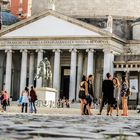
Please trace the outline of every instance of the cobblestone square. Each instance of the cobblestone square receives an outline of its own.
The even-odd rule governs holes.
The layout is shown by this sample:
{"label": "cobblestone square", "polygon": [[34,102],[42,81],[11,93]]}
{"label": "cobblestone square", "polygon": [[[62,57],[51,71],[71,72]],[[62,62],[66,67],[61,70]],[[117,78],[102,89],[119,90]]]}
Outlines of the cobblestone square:
{"label": "cobblestone square", "polygon": [[45,139],[50,140],[56,139],[61,140],[65,139],[72,140],[84,140],[95,139],[104,140],[108,139],[112,140],[139,140],[140,138],[140,118],[139,114],[136,113],[136,111],[129,111],[129,117],[127,117],[115,116],[115,110],[113,116],[106,116],[105,113],[106,109],[104,110],[103,115],[100,116],[96,115],[98,112],[98,110],[92,110],[94,114],[93,116],[83,116],[79,115],[79,109],[77,108],[72,108],[68,109],[64,108],[56,109],[58,108],[51,108],[53,109],[42,107],[38,108],[38,113],[36,114],[21,114],[20,111],[20,107],[14,106],[10,106],[12,107],[8,107],[8,113],[1,113],[0,116],[0,128],[1,132],[0,135],[0,139],[8,139],[12,140],[17,139],[17,140],[22,139],[30,139],[41,140]]}

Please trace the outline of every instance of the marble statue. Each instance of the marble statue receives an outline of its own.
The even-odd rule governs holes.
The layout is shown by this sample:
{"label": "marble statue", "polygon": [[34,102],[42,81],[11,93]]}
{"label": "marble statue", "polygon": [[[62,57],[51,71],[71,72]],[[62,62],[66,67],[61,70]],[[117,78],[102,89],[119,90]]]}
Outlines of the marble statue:
{"label": "marble statue", "polygon": [[112,16],[108,16],[107,24],[107,28],[112,28],[113,24],[113,20]]}
{"label": "marble statue", "polygon": [[53,10],[55,10],[55,0],[49,0],[48,5],[48,9]]}
{"label": "marble statue", "polygon": [[107,31],[109,31],[111,34],[113,31],[113,20],[112,16],[108,16],[107,25],[107,29],[106,27]]}

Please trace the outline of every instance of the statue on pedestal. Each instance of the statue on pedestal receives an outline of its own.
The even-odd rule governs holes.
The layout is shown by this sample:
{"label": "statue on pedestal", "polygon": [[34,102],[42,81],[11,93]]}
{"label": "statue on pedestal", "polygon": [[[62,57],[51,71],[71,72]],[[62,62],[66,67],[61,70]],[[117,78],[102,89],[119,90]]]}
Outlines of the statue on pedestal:
{"label": "statue on pedestal", "polygon": [[46,57],[41,61],[40,62],[38,67],[39,71],[39,72],[36,76],[37,79],[42,78],[43,87],[47,87],[49,82],[51,82],[52,76],[51,66],[49,61],[47,57]]}

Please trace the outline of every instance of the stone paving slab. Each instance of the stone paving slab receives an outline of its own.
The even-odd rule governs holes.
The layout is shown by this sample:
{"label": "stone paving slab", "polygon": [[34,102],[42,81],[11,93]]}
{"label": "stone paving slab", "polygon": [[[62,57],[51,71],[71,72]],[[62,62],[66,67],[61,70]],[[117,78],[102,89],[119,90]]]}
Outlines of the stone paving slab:
{"label": "stone paving slab", "polygon": [[[41,114],[46,114],[61,115],[70,115],[68,114],[73,115],[80,115],[80,109],[79,111],[80,104],[78,103],[70,105],[73,107],[71,108],[48,108],[44,107],[40,106],[42,107],[37,107],[37,113],[43,115]],[[15,102],[10,106],[8,106],[7,111],[9,113],[20,113],[21,111],[21,106],[18,106]],[[137,110],[129,110],[129,116],[134,117],[132,116],[137,117],[139,117],[140,115],[140,114],[137,113]],[[92,109],[93,116],[94,115],[96,115],[98,113],[99,109]],[[103,111],[103,115],[106,115],[106,107]],[[116,111],[114,109],[113,113],[114,117],[116,115]],[[122,111],[120,109],[120,115]],[[29,111],[29,106],[28,108],[28,113]]]}
{"label": "stone paving slab", "polygon": [[70,140],[89,140],[93,139],[98,140],[104,140],[108,139],[112,140],[132,140],[132,138],[136,140],[140,139],[140,117],[130,117],[104,116],[106,115],[100,116],[91,116],[69,115],[62,115],[64,114],[58,115],[51,115],[53,114],[47,115],[43,114],[43,115],[39,114],[33,115],[35,114],[27,114],[9,113],[5,113],[0,115],[0,139],[10,140],[29,139],[33,139],[42,140],[47,139],[52,140],[56,139],[61,140],[65,139]]}
{"label": "stone paving slab", "polygon": [[128,117],[116,116],[116,112],[114,110],[113,112],[113,116],[106,116],[106,108],[103,112],[103,115],[100,116],[96,115],[98,112],[98,110],[92,110],[92,111],[94,115],[92,116],[81,116],[80,114],[80,110],[77,108],[68,108],[70,109],[64,108],[48,108],[42,107],[38,108],[38,112],[37,114],[25,113],[20,113],[20,107],[18,106],[13,105],[9,107],[8,106],[8,111],[5,113],[0,112],[0,140],[16,140],[23,139],[23,140],[27,139],[32,140],[32,139],[39,140],[56,140],[54,139],[61,140],[95,140],[107,140],[105,139],[114,140],[139,140],[140,138],[140,115],[139,113],[138,115],[136,110],[131,110],[129,111],[129,115]]}

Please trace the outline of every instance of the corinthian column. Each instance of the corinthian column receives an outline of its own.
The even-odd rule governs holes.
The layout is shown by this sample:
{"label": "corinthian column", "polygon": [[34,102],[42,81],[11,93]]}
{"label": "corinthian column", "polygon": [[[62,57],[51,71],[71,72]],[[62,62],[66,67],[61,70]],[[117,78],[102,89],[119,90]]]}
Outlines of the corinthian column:
{"label": "corinthian column", "polygon": [[54,88],[58,91],[57,98],[58,100],[60,93],[60,51],[61,50],[57,49],[52,51],[55,53],[54,56],[54,69],[53,73],[54,71],[53,76],[53,88]]}
{"label": "corinthian column", "polygon": [[92,49],[87,49],[86,52],[88,52],[88,57],[87,70],[87,76],[91,74],[93,75],[93,66],[94,60],[93,62],[94,57],[93,59],[94,55],[94,50]]}
{"label": "corinthian column", "polygon": [[[36,50],[37,54],[38,52],[37,57],[37,75],[39,73],[39,69],[38,68],[40,61],[44,60],[43,59],[43,50]],[[42,78],[41,77],[38,79],[37,79],[36,83],[37,82],[36,86],[38,87],[42,87]]]}
{"label": "corinthian column", "polygon": [[22,54],[22,58],[21,67],[21,71],[20,84],[20,93],[21,93],[23,89],[24,89],[26,85],[27,71],[27,50],[21,50]]}
{"label": "corinthian column", "polygon": [[79,95],[80,86],[80,82],[82,77],[83,67],[83,53],[80,52],[78,55],[78,61],[77,74],[77,86],[76,99],[77,101],[79,99],[78,95]]}
{"label": "corinthian column", "polygon": [[76,85],[76,71],[77,57],[77,50],[76,49],[72,49],[71,51],[70,49],[71,55],[71,62],[70,75],[70,79],[69,94],[69,99],[71,100],[75,99]]}
{"label": "corinthian column", "polygon": [[32,52],[30,53],[29,66],[29,86],[33,86],[34,84],[34,53]]}
{"label": "corinthian column", "polygon": [[12,63],[12,50],[6,50],[5,52],[7,53],[6,64],[6,74],[5,85],[5,89],[8,93],[10,98],[11,84],[11,77]]}
{"label": "corinthian column", "polygon": [[113,51],[112,51],[109,49],[105,49],[103,50],[104,52],[104,61],[103,74],[103,78],[105,79],[106,78],[106,74],[109,73],[113,76],[114,72],[113,67],[114,56]]}

